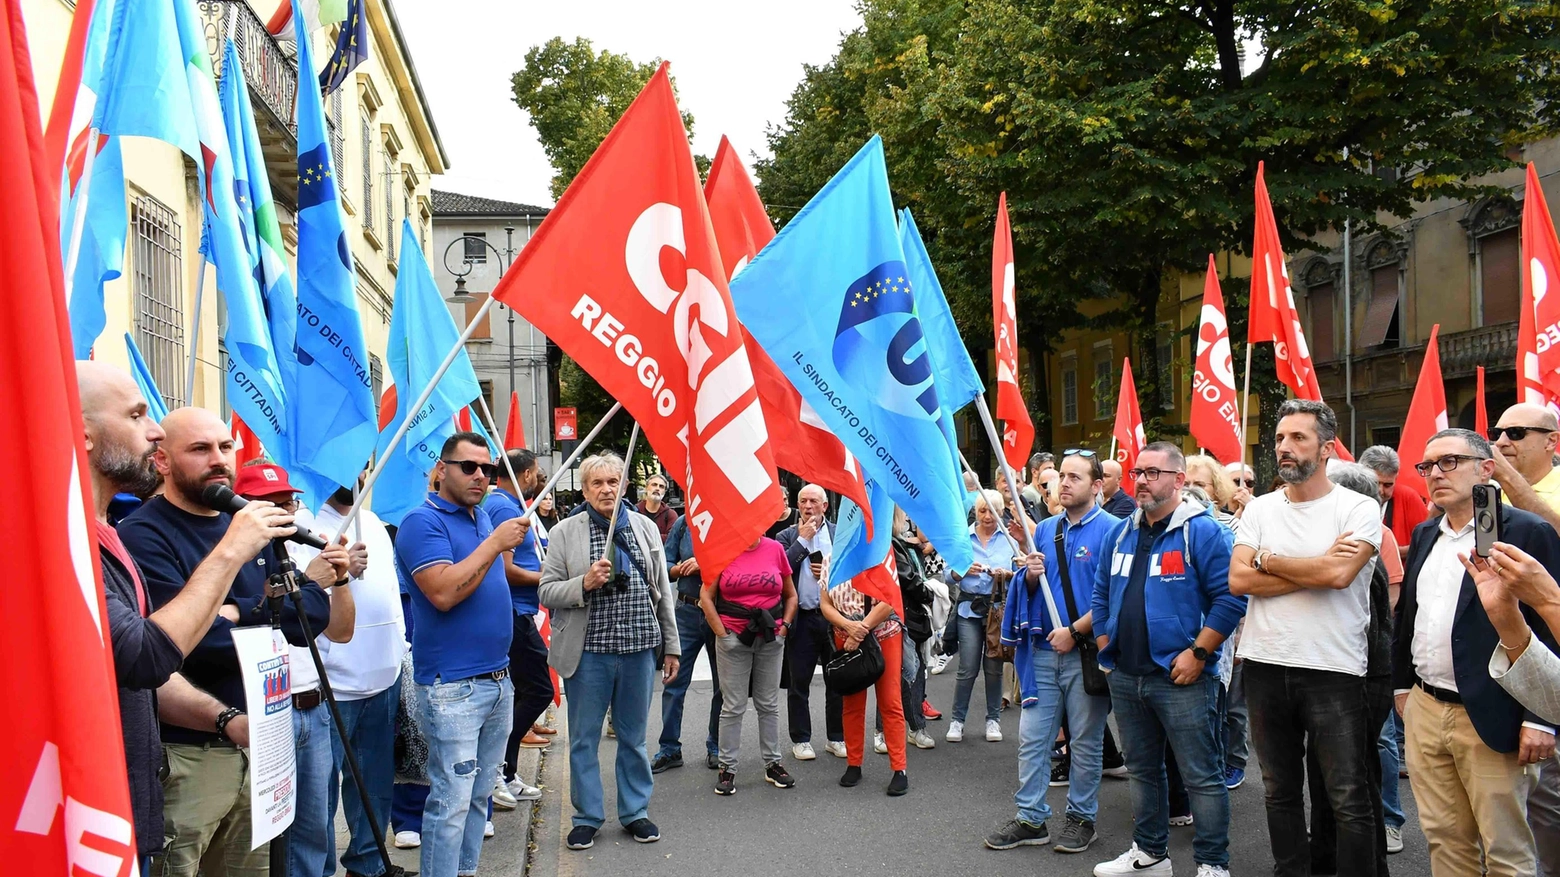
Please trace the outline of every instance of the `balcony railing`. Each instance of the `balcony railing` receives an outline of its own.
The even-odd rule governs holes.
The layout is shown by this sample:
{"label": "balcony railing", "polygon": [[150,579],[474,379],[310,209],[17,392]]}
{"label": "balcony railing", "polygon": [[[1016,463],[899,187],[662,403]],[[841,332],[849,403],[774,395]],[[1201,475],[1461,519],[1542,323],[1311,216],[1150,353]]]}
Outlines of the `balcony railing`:
{"label": "balcony railing", "polygon": [[1448,378],[1474,374],[1476,366],[1485,366],[1487,370],[1502,371],[1515,365],[1518,324],[1513,321],[1440,336],[1439,347],[1443,376]]}
{"label": "balcony railing", "polygon": [[197,6],[203,21],[213,69],[219,81],[225,72],[222,67],[227,39],[233,39],[250,92],[258,131],[275,198],[290,208],[296,204],[296,121],[297,65],[294,49],[284,49],[269,32],[249,4],[243,0],[198,0]]}

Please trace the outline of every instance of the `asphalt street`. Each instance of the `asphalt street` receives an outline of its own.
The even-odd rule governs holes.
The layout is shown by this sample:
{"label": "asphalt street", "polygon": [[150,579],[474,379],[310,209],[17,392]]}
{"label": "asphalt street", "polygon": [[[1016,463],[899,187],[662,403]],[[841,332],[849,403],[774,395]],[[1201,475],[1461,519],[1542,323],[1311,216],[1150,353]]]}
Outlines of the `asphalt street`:
{"label": "asphalt street", "polygon": [[[763,782],[755,719],[750,711],[745,722],[737,795],[724,798],[713,793],[716,773],[704,767],[702,743],[710,698],[710,683],[696,680],[687,701],[684,740],[687,765],[658,775],[650,815],[661,829],[662,841],[647,845],[636,844],[613,820],[614,785],[610,772],[616,742],[608,738],[601,743],[609,817],[592,850],[577,852],[562,848],[569,827],[567,744],[561,740],[547,764],[541,826],[535,831],[531,873],[539,875],[677,875],[681,877],[779,873],[825,877],[841,875],[1089,875],[1096,863],[1115,857],[1132,844],[1129,781],[1105,778],[1100,797],[1099,840],[1084,854],[1062,855],[1045,846],[998,852],[982,847],[984,833],[1013,815],[1017,770],[1017,707],[1002,713],[1003,742],[985,743],[980,722],[957,745],[943,741],[948,719],[927,723],[938,744],[933,751],[909,750],[910,793],[894,799],[883,794],[890,774],[887,756],[867,752],[864,783],[850,790],[837,784],[846,762],[822,751],[822,680],[814,679],[812,699],[817,761],[792,761],[782,705],[781,733],[796,788],[781,791]],[[1247,783],[1232,793],[1231,870],[1237,877],[1272,873],[1260,777],[1253,762]],[[1408,817],[1405,852],[1388,858],[1394,874],[1429,875],[1426,842],[1420,831],[1407,779],[1401,788]],[[1192,828],[1172,828],[1170,853],[1176,874],[1193,876]],[[929,696],[934,706],[949,714],[955,679],[952,665],[945,674],[929,678]],[[652,756],[661,727],[658,690],[648,733]],[[1048,799],[1054,811],[1064,810],[1066,788],[1052,788]],[[983,695],[978,684],[970,713],[982,716]],[[1051,819],[1053,837],[1061,828],[1062,817]]]}

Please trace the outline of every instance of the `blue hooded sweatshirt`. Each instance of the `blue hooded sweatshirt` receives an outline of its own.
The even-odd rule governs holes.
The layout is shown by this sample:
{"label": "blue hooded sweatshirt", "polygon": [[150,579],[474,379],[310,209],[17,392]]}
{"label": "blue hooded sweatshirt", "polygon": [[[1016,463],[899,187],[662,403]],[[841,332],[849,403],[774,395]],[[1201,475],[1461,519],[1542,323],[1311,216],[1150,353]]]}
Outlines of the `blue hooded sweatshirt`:
{"label": "blue hooded sweatshirt", "polygon": [[[1204,626],[1229,637],[1246,612],[1246,597],[1231,594],[1228,581],[1234,534],[1215,520],[1206,506],[1194,500],[1183,500],[1152,547],[1149,572],[1144,584],[1145,612],[1149,634],[1149,653],[1155,664],[1168,673],[1175,657],[1193,645]],[[1094,635],[1110,637],[1108,645],[1100,653],[1100,664],[1113,669],[1118,654],[1117,631],[1120,610],[1143,525],[1141,509],[1122,522],[1106,540],[1094,586],[1092,605]],[[1223,644],[1209,655],[1206,665],[1216,667]]]}

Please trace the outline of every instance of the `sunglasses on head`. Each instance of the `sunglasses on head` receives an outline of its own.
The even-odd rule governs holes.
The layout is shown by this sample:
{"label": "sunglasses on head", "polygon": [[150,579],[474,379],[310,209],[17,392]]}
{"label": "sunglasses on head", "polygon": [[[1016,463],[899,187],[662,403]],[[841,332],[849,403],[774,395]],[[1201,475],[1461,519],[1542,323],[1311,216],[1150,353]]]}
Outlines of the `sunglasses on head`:
{"label": "sunglasses on head", "polygon": [[1064,458],[1076,455],[1086,458],[1093,458],[1097,456],[1096,452],[1091,449],[1071,449],[1065,450],[1063,456]]}
{"label": "sunglasses on head", "polygon": [[498,465],[490,463],[481,463],[469,460],[440,460],[448,466],[458,466],[461,472],[468,477],[474,475],[480,470],[483,476],[489,480],[496,480],[498,472]]}
{"label": "sunglasses on head", "polygon": [[1514,442],[1521,441],[1526,438],[1529,433],[1544,434],[1549,434],[1556,431],[1547,428],[1526,426],[1511,426],[1509,427],[1494,427],[1489,430],[1489,439],[1493,442],[1499,441],[1503,435],[1507,436]]}

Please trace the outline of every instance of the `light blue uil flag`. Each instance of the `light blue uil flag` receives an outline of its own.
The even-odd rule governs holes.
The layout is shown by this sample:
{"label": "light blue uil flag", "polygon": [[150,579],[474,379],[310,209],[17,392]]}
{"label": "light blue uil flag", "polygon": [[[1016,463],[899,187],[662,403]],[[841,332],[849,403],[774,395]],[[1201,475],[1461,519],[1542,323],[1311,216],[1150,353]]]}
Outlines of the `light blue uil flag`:
{"label": "light blue uil flag", "polygon": [[873,137],[732,282],[731,292],[739,318],[875,482],[914,520],[954,570],[964,571],[973,561],[966,523],[962,478],[949,464],[948,442],[940,425],[943,411],[896,224],[880,138]]}

